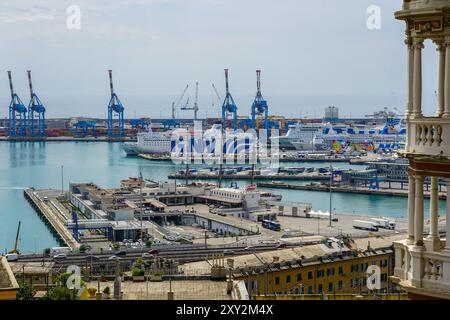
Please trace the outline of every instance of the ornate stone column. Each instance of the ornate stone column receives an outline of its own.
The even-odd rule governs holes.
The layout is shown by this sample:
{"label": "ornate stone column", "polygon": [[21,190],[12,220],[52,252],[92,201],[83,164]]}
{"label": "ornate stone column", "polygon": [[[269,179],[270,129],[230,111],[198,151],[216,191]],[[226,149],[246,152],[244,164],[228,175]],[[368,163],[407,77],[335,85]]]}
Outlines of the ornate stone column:
{"label": "ornate stone column", "polygon": [[422,50],[424,47],[423,43],[423,39],[414,38],[414,71],[413,76],[414,86],[414,110],[412,115],[415,117],[419,117],[422,116]]}
{"label": "ornate stone column", "polygon": [[425,242],[427,250],[434,251],[439,251],[440,243],[440,239],[438,230],[439,208],[438,202],[439,200],[438,188],[439,178],[437,177],[431,177],[430,203],[430,233]]}
{"label": "ornate stone column", "polygon": [[415,211],[414,216],[415,214],[414,221],[414,244],[417,246],[423,246],[423,236],[424,214],[424,192],[423,188],[424,176],[416,176],[415,179],[416,184],[415,189]]}
{"label": "ornate stone column", "polygon": [[408,232],[408,238],[407,240],[409,244],[413,244],[414,242],[414,233],[415,235],[414,225],[415,217],[414,219],[415,209],[415,177],[409,174],[408,179]]}
{"label": "ornate stone column", "polygon": [[448,118],[450,118],[450,37],[446,37],[444,45],[445,45],[445,81],[444,96],[445,94],[444,101],[445,101],[443,117]]}
{"label": "ornate stone column", "polygon": [[445,99],[445,86],[446,70],[445,72],[446,66],[446,47],[444,41],[436,41],[437,46],[437,50],[439,54],[439,58],[438,87],[438,103],[436,112],[436,116],[440,117],[444,113]]}
{"label": "ornate stone column", "polygon": [[412,40],[410,36],[407,36],[405,43],[407,46],[407,63],[408,67],[407,74],[407,94],[408,92],[407,101],[407,107],[406,116],[408,117],[413,113],[414,87],[414,48]]}

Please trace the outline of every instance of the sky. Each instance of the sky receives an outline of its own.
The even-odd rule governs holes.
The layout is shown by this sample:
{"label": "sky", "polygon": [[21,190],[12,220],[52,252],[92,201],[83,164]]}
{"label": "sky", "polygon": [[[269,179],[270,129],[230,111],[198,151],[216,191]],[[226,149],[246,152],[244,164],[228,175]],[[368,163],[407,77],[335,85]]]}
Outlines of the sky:
{"label": "sky", "polygon": [[[34,89],[47,107],[47,117],[89,116],[105,117],[109,94],[108,69],[113,70],[115,88],[125,107],[125,118],[169,116],[171,104],[182,92],[187,83],[191,86],[185,98],[193,102],[195,82],[199,81],[199,96],[200,116],[217,116],[221,108],[212,88],[212,82],[224,96],[224,67],[230,70],[230,90],[236,101],[240,115],[248,115],[256,89],[256,69],[262,69],[262,92],[269,105],[271,115],[322,117],[325,106],[332,105],[339,107],[341,116],[361,116],[386,107],[404,110],[406,93],[406,49],[404,43],[404,23],[394,19],[393,13],[401,7],[402,0],[313,0],[69,0],[1,0],[0,5],[0,38],[2,42],[0,53],[0,117],[6,117],[10,98],[6,70],[12,70],[16,91],[26,104],[29,100],[26,70],[32,70]],[[437,82],[437,54],[433,45],[427,41],[423,57],[424,69],[424,107],[426,114],[434,111]],[[70,5],[78,5],[81,14],[80,29],[67,29],[68,9]],[[380,8],[380,29],[369,30],[367,8],[373,4]],[[178,111],[180,117],[192,116],[187,112]]]}

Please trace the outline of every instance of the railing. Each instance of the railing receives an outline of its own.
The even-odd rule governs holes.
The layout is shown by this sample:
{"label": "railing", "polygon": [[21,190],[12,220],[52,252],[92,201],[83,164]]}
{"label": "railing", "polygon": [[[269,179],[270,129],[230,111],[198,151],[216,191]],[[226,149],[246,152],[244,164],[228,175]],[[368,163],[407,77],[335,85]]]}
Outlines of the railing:
{"label": "railing", "polygon": [[407,121],[408,137],[407,152],[412,153],[439,156],[450,156],[450,119],[444,119],[436,117],[420,117],[422,118],[411,119]]}
{"label": "railing", "polygon": [[[450,263],[450,255],[442,251],[438,252],[424,251],[420,254],[421,258],[419,259],[412,259],[410,248],[404,241],[394,243],[396,261],[395,263],[394,276],[398,277],[401,281],[409,281],[413,280],[415,287],[419,287],[426,290],[443,291],[450,291],[449,275],[447,274]],[[422,270],[419,272],[416,270]]]}

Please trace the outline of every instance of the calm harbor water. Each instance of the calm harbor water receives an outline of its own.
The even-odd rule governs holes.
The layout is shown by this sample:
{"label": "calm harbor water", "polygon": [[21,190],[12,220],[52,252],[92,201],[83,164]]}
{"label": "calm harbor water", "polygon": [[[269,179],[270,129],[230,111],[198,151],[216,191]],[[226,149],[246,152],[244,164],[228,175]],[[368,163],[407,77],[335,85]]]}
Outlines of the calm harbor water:
{"label": "calm harbor water", "polygon": [[[120,180],[132,176],[138,176],[140,170],[144,177],[155,180],[166,180],[168,174],[178,168],[169,162],[154,162],[134,157],[126,157],[122,151],[120,143],[71,142],[19,143],[0,142],[0,251],[10,250],[14,244],[17,225],[19,220],[22,222],[19,247],[22,252],[40,251],[45,248],[57,245],[57,241],[23,197],[23,189],[28,187],[60,189],[62,181],[61,176],[61,166],[63,166],[63,174],[64,188],[67,189],[69,182],[93,182],[103,187],[113,187],[118,186]],[[332,197],[333,210],[338,213],[354,213],[381,216],[406,217],[407,198],[362,195],[334,193]],[[329,194],[324,192],[318,192],[287,190],[272,190],[276,193],[282,194],[285,201],[311,202],[314,209],[329,210]],[[309,167],[318,166],[328,166],[326,163],[288,163],[280,165]],[[340,168],[348,168],[349,164],[340,163],[333,165]],[[440,206],[444,209],[444,204],[442,200]],[[427,199],[424,207],[428,206]]]}

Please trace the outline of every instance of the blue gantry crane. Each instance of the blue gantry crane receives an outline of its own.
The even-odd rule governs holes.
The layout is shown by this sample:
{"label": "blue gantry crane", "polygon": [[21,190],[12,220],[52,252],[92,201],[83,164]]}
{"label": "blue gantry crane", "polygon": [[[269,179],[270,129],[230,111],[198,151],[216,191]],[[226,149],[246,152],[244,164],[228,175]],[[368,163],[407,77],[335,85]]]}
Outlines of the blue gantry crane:
{"label": "blue gantry crane", "polygon": [[12,80],[12,72],[7,70],[9,82],[11,97],[11,101],[9,107],[9,117],[8,121],[9,131],[9,137],[25,137],[27,133],[27,109],[19,97],[14,91]]}
{"label": "blue gantry crane", "polygon": [[232,127],[233,125],[233,130],[237,130],[237,107],[232,96],[229,91],[228,73],[228,69],[224,69],[225,73],[226,94],[222,107],[222,128],[225,129],[226,127],[227,114],[230,113],[232,114],[233,122]]}
{"label": "blue gantry crane", "polygon": [[30,101],[28,105],[28,131],[27,135],[34,137],[41,137],[45,136],[45,115],[46,109],[40,100],[38,96],[34,93],[32,84],[31,75],[31,70],[27,70],[30,93]]}
{"label": "blue gantry crane", "polygon": [[264,129],[268,130],[269,128],[268,111],[268,106],[267,101],[263,99],[261,91],[261,85],[260,78],[261,70],[256,70],[257,80],[257,91],[255,99],[252,105],[251,115],[252,117],[252,128],[255,129],[256,127],[256,116],[259,115],[264,115]]}
{"label": "blue gantry crane", "polygon": [[145,119],[131,119],[130,122],[131,127],[134,129],[140,129],[144,130],[147,129],[149,124],[147,120]]}
{"label": "blue gantry crane", "polygon": [[[112,70],[108,70],[109,74],[110,83],[111,97],[108,106],[108,137],[121,137],[125,136],[124,125],[124,108],[120,100],[115,92],[114,92],[112,76]],[[114,115],[117,114],[118,118],[118,125],[114,127]]]}
{"label": "blue gantry crane", "polygon": [[78,121],[75,125],[76,135],[79,137],[85,137],[89,135],[89,129],[91,129],[91,132],[92,136],[96,136],[95,135],[96,122],[92,120],[80,120],[82,121]]}

